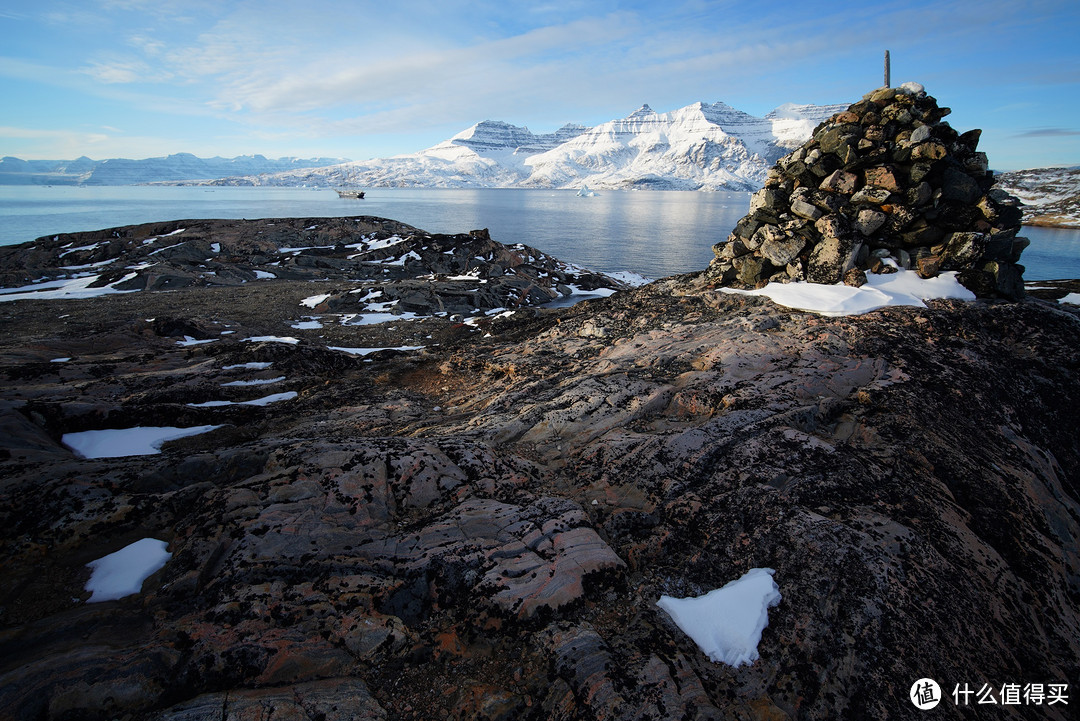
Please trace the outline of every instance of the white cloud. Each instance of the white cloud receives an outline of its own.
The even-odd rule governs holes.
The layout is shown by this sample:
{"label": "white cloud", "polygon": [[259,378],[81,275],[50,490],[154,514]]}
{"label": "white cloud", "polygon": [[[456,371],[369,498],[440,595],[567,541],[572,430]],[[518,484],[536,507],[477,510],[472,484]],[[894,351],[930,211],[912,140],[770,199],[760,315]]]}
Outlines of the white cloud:
{"label": "white cloud", "polygon": [[83,69],[84,73],[103,83],[110,84],[126,84],[147,80],[150,73],[148,66],[144,63],[133,61],[120,61],[112,63],[96,62]]}

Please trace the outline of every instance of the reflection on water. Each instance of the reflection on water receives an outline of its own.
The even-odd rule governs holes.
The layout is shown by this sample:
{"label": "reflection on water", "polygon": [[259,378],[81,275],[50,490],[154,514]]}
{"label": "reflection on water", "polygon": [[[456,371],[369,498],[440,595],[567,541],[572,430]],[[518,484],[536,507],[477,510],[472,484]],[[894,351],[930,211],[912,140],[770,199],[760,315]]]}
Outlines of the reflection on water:
{"label": "reflection on water", "polygon": [[[473,190],[368,188],[365,200],[341,199],[331,190],[284,188],[199,188],[142,186],[84,187],[0,186],[0,244],[18,243],[53,233],[98,229],[144,222],[194,218],[325,217],[356,215],[374,215],[398,220],[431,232],[456,233],[487,227],[495,240],[508,244],[525,243],[566,261],[601,271],[632,271],[653,278],[704,269],[713,258],[712,245],[723,240],[748,209],[750,194],[665,191],[600,191],[596,197],[577,197],[573,190],[477,189]],[[1024,228],[1022,233],[1033,241],[1022,258],[1028,280],[1080,278],[1080,230]]]}
{"label": "reflection on water", "polygon": [[653,278],[705,268],[713,257],[712,245],[726,238],[734,224],[746,213],[749,203],[748,193],[693,193],[673,191],[602,191],[593,197],[577,197],[573,191],[530,190],[394,190],[372,189],[368,195],[375,214],[391,217],[433,232],[458,232],[478,228],[488,228],[494,240],[505,243],[525,243],[562,259],[601,271],[630,270]]}

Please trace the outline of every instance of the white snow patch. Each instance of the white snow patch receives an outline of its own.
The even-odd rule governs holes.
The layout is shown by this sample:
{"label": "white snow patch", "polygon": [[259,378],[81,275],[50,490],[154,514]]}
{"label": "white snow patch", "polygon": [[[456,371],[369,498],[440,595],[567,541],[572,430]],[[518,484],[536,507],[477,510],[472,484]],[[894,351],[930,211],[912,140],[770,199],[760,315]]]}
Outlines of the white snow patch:
{"label": "white snow patch", "polygon": [[323,302],[331,296],[331,294],[321,294],[308,297],[300,301],[300,305],[306,307],[314,309],[318,305]]}
{"label": "white snow patch", "polygon": [[320,249],[334,248],[334,245],[324,245],[320,246],[311,246],[289,247],[282,247],[278,249],[278,253],[291,253],[295,255],[305,250]]}
{"label": "white snow patch", "polygon": [[223,370],[245,369],[250,370],[264,370],[269,368],[272,366],[272,362],[246,362],[248,363],[234,364],[222,367]]}
{"label": "white snow patch", "polygon": [[189,407],[196,408],[203,408],[229,406],[233,405],[266,406],[273,403],[287,400],[291,400],[297,397],[298,393],[295,390],[286,392],[274,394],[257,399],[237,402],[231,401],[211,401],[200,403],[191,403],[185,404]]}
{"label": "white snow patch", "polygon": [[1076,305],[1080,305],[1080,293],[1070,293],[1058,300],[1061,303],[1067,303]]}
{"label": "white snow patch", "polygon": [[254,271],[257,280],[270,279],[276,279],[277,276],[275,274],[265,271],[256,269]]}
{"label": "white snow patch", "polygon": [[118,599],[140,592],[143,583],[146,579],[165,565],[172,555],[167,549],[167,542],[152,538],[144,538],[85,565],[93,570],[84,588],[93,593],[86,603],[94,603]]}
{"label": "white snow patch", "polygon": [[50,360],[50,362],[55,363],[65,363],[70,361],[73,359],[70,357],[61,357],[59,358],[55,358]]}
{"label": "white snow patch", "polygon": [[583,295],[593,297],[609,297],[618,291],[614,289],[604,288],[598,288],[591,290],[586,290],[578,286],[571,284],[567,285],[571,290],[573,295]]}
{"label": "white snow patch", "polygon": [[383,249],[403,242],[407,239],[394,234],[388,238],[380,240],[378,239],[370,239],[357,243],[346,245],[345,247],[357,250],[362,252],[348,256],[349,259],[354,259],[369,251],[378,250]]}
{"label": "white snow patch", "polygon": [[158,249],[151,252],[147,255],[155,255],[169,249],[180,247],[184,244],[182,243],[177,243],[175,244]]}
{"label": "white snow patch", "polygon": [[755,568],[733,581],[700,597],[680,599],[662,595],[657,603],[712,661],[724,663],[734,667],[752,663],[759,658],[757,647],[763,630],[768,624],[768,608],[776,606],[782,600],[778,587],[772,577],[775,571],[768,568]]}
{"label": "white snow patch", "polygon": [[113,429],[95,430],[64,434],[61,442],[83,458],[110,458],[159,454],[164,442],[204,433],[221,427],[215,424],[184,428],[174,427],[136,427],[124,429]]}
{"label": "white snow patch", "polygon": [[387,259],[380,262],[384,265],[388,265],[403,266],[407,260],[414,260],[418,261],[422,260],[421,256],[414,251],[410,251],[395,259]]}
{"label": "white snow patch", "polygon": [[363,325],[373,325],[386,322],[399,321],[408,321],[415,320],[421,317],[412,312],[403,312],[396,315],[389,312],[376,312],[357,315],[343,316],[341,324],[358,326]]}
{"label": "white snow patch", "polygon": [[62,270],[72,271],[85,270],[111,264],[114,259],[107,259],[105,260],[87,264],[68,266],[60,266]]}
{"label": "white snow patch", "polygon": [[285,380],[285,376],[275,377],[276,378],[266,379],[242,380],[233,381],[222,383],[222,387],[251,386],[265,385],[279,382]]}
{"label": "white snow patch", "polygon": [[82,251],[87,251],[94,250],[102,244],[99,241],[89,245],[81,246],[70,248],[59,254],[60,259],[61,258],[71,253]]}
{"label": "white snow patch", "polygon": [[220,253],[221,251],[221,247],[220,243],[216,242],[212,243],[211,243],[210,247],[213,253]]}
{"label": "white snow patch", "polygon": [[255,342],[275,342],[293,345],[299,344],[300,340],[294,337],[268,336],[258,336],[244,339],[242,341]]}
{"label": "white snow patch", "polygon": [[868,275],[868,283],[858,289],[841,283],[828,285],[805,282],[785,283],[770,283],[763,288],[752,290],[721,288],[721,292],[770,297],[778,305],[828,316],[838,316],[862,314],[888,306],[908,306],[925,307],[925,300],[947,298],[974,300],[976,295],[956,281],[956,271],[945,272],[934,278],[922,279],[914,271],[900,270],[894,274]]}
{"label": "white snow patch", "polygon": [[319,318],[309,316],[307,320],[298,321],[290,325],[291,328],[298,329],[318,329],[323,328],[322,323],[317,319]]}
{"label": "white snow patch", "polygon": [[184,340],[177,341],[177,345],[184,346],[192,346],[210,343],[219,339],[207,339],[199,340],[185,334]]}
{"label": "white snow patch", "polygon": [[344,347],[334,347],[332,346],[328,349],[343,352],[353,355],[364,356],[377,352],[387,350],[409,351],[420,350],[425,346],[377,347],[360,347],[356,348]]}
{"label": "white snow patch", "polygon": [[88,298],[111,294],[138,292],[137,290],[119,290],[112,286],[136,277],[137,273],[130,273],[113,283],[106,286],[93,288],[88,287],[100,277],[94,275],[71,279],[52,281],[14,288],[0,288],[0,302],[24,299],[75,299]]}
{"label": "white snow patch", "polygon": [[604,273],[608,276],[623,282],[632,287],[639,287],[650,283],[655,280],[631,271],[616,271]]}

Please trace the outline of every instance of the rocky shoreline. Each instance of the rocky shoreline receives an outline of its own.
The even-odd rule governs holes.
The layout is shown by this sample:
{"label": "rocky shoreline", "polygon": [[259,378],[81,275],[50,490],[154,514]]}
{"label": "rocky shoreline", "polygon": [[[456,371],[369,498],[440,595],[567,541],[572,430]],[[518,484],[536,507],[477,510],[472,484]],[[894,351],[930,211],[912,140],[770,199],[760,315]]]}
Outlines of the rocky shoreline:
{"label": "rocky shoreline", "polygon": [[[338,219],[315,231],[307,221],[265,220],[241,232],[235,221],[166,223],[6,249],[2,285],[12,287],[65,272],[114,292],[92,298],[36,296],[0,303],[0,479],[0,547],[5,583],[0,602],[0,707],[8,718],[182,720],[221,718],[378,719],[923,718],[907,697],[917,678],[936,678],[948,695],[956,684],[1073,684],[1080,678],[1080,353],[1075,345],[1080,309],[1029,295],[1022,301],[939,301],[835,319],[781,308],[764,299],[720,293],[699,273],[632,288],[474,233],[436,237],[383,219]],[[760,567],[772,568],[782,596],[761,639],[759,661],[737,668],[711,662],[656,604],[661,595],[697,596]],[[147,536],[167,542],[172,558],[132,596],[88,605],[88,562]],[[95,429],[207,425],[216,429],[164,444],[160,455],[81,459],[61,443],[65,435]],[[1005,718],[1070,719],[1071,705],[997,707]],[[528,305],[576,289],[620,291],[560,310]],[[936,717],[967,718],[970,711],[945,699]],[[147,254],[169,247],[163,267],[145,266]]]}

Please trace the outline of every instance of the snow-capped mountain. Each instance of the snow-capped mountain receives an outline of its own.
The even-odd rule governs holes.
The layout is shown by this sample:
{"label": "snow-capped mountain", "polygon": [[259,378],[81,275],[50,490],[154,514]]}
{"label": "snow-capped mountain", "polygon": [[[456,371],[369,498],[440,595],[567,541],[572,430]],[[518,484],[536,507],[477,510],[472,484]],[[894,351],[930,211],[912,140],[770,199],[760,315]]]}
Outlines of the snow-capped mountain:
{"label": "snow-capped mountain", "polygon": [[73,160],[24,160],[14,157],[0,158],[0,185],[121,185],[190,180],[214,179],[228,176],[265,174],[343,163],[344,158],[287,158],[269,159],[261,155],[203,158],[187,153],[180,153],[167,156],[142,159],[117,159],[95,160],[84,157]]}
{"label": "snow-capped mountain", "polygon": [[700,102],[671,112],[657,113],[646,104],[626,117],[589,128],[570,124],[551,134],[537,135],[525,128],[495,121],[483,121],[437,145],[412,154],[266,176],[222,179],[214,184],[297,185],[379,187],[498,187],[577,188],[586,183],[591,188],[652,188],[657,189],[754,190],[762,185],[767,171],[777,159],[804,142],[819,123],[848,106],[783,105],[763,117],[756,117],[719,102],[710,104]]}
{"label": "snow-capped mountain", "polygon": [[522,185],[546,187],[572,187],[584,182],[595,188],[647,187],[669,189],[752,190],[761,186],[769,166],[806,139],[817,124],[847,106],[789,106],[774,117],[758,118],[719,102],[710,105],[700,102],[669,113],[657,113],[646,104],[626,118],[602,124],[583,133],[554,149],[527,159],[524,164],[532,171]]}

